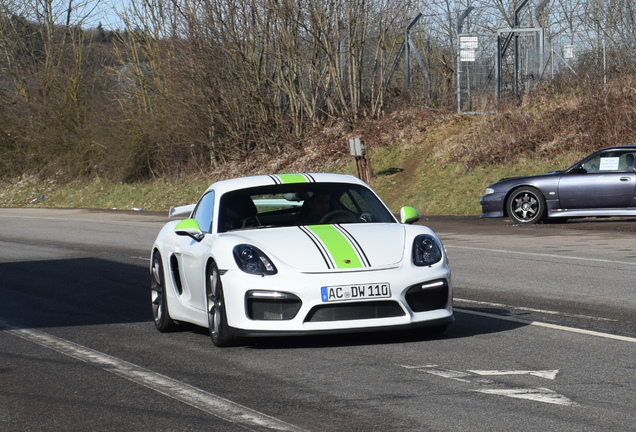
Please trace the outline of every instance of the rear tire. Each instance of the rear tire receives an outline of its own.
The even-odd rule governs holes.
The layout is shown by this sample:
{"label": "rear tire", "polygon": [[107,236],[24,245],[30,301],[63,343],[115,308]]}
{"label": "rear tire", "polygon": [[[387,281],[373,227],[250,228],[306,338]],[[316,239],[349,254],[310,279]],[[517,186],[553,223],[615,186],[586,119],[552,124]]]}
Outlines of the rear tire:
{"label": "rear tire", "polygon": [[161,256],[159,252],[155,252],[152,258],[152,262],[150,274],[151,282],[151,294],[152,308],[155,327],[161,332],[168,332],[174,330],[176,324],[170,317],[166,295],[165,279]]}
{"label": "rear tire", "polygon": [[208,317],[209,331],[211,339],[214,345],[218,347],[226,347],[236,345],[237,338],[229,334],[229,329],[227,323],[227,319],[222,285],[218,269],[217,264],[213,262],[208,266],[206,282],[206,292]]}
{"label": "rear tire", "polygon": [[519,224],[531,224],[539,222],[543,219],[545,212],[545,200],[542,194],[536,188],[530,187],[522,187],[513,191],[507,202],[507,208],[508,214],[512,220]]}

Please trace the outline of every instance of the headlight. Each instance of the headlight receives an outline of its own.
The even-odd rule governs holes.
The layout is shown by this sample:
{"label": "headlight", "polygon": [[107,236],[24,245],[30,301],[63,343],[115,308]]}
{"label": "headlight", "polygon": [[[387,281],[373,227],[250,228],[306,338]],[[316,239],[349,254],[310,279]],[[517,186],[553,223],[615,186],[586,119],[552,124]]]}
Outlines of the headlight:
{"label": "headlight", "polygon": [[419,266],[430,266],[438,262],[442,259],[442,250],[441,246],[436,238],[427,234],[418,235],[415,240],[414,239],[412,257],[414,265]]}
{"label": "headlight", "polygon": [[258,275],[273,275],[277,273],[277,270],[268,257],[261,251],[257,248],[249,245],[241,244],[234,247],[233,252],[234,258],[239,268],[246,273]]}
{"label": "headlight", "polygon": [[494,189],[489,187],[490,188],[486,188],[485,195],[487,195],[495,193],[495,190]]}

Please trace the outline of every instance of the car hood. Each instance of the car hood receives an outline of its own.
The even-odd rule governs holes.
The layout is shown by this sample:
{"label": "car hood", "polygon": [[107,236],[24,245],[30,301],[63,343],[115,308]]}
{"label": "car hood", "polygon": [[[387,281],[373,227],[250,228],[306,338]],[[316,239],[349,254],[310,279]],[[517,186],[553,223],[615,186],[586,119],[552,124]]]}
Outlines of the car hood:
{"label": "car hood", "polygon": [[231,233],[237,237],[234,241],[256,246],[272,259],[276,265],[283,264],[303,272],[346,271],[377,269],[397,266],[403,259],[405,251],[405,225],[394,223],[360,223],[354,224],[320,225],[248,230]]}
{"label": "car hood", "polygon": [[549,177],[562,174],[564,172],[561,170],[559,171],[554,171],[542,174],[537,175],[525,176],[520,176],[503,178],[499,180],[494,184],[502,183],[510,181],[523,180],[529,180],[542,178]]}

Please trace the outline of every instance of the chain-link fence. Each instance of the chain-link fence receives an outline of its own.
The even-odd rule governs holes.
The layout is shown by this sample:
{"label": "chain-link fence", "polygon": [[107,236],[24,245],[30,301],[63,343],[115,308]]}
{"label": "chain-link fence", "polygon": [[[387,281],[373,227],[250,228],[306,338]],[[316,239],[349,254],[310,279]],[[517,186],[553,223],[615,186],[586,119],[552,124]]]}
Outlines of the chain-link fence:
{"label": "chain-link fence", "polygon": [[[636,0],[609,0],[605,2],[587,0],[580,2],[556,2],[540,0],[507,1],[500,2],[484,1],[473,7],[467,2],[452,2],[453,12],[442,14],[437,2],[420,2],[419,6],[424,16],[413,29],[413,42],[419,47],[423,62],[430,70],[430,80],[439,88],[448,83],[448,70],[453,67],[453,88],[451,98],[457,98],[457,110],[462,113],[476,113],[496,110],[499,97],[525,94],[546,83],[557,86],[579,80],[608,82],[613,75],[632,73],[636,70]],[[412,93],[417,94],[418,75],[417,70],[411,80]],[[422,86],[422,96],[431,89]],[[501,38],[497,46],[497,35]]]}
{"label": "chain-link fence", "polygon": [[472,113],[491,112],[496,110],[497,104],[497,38],[497,34],[461,34],[459,38],[459,51],[457,69],[457,83],[458,113]]}

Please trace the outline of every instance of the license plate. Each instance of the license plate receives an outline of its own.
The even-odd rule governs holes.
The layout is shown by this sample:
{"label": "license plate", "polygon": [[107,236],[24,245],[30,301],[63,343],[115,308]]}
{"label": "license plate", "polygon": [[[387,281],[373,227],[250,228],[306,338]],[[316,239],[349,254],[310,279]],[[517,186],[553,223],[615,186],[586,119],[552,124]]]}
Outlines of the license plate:
{"label": "license plate", "polygon": [[377,284],[370,284],[350,285],[323,287],[321,289],[322,302],[332,302],[350,300],[375,299],[378,298],[387,298],[391,296],[390,287],[388,283],[381,283]]}

